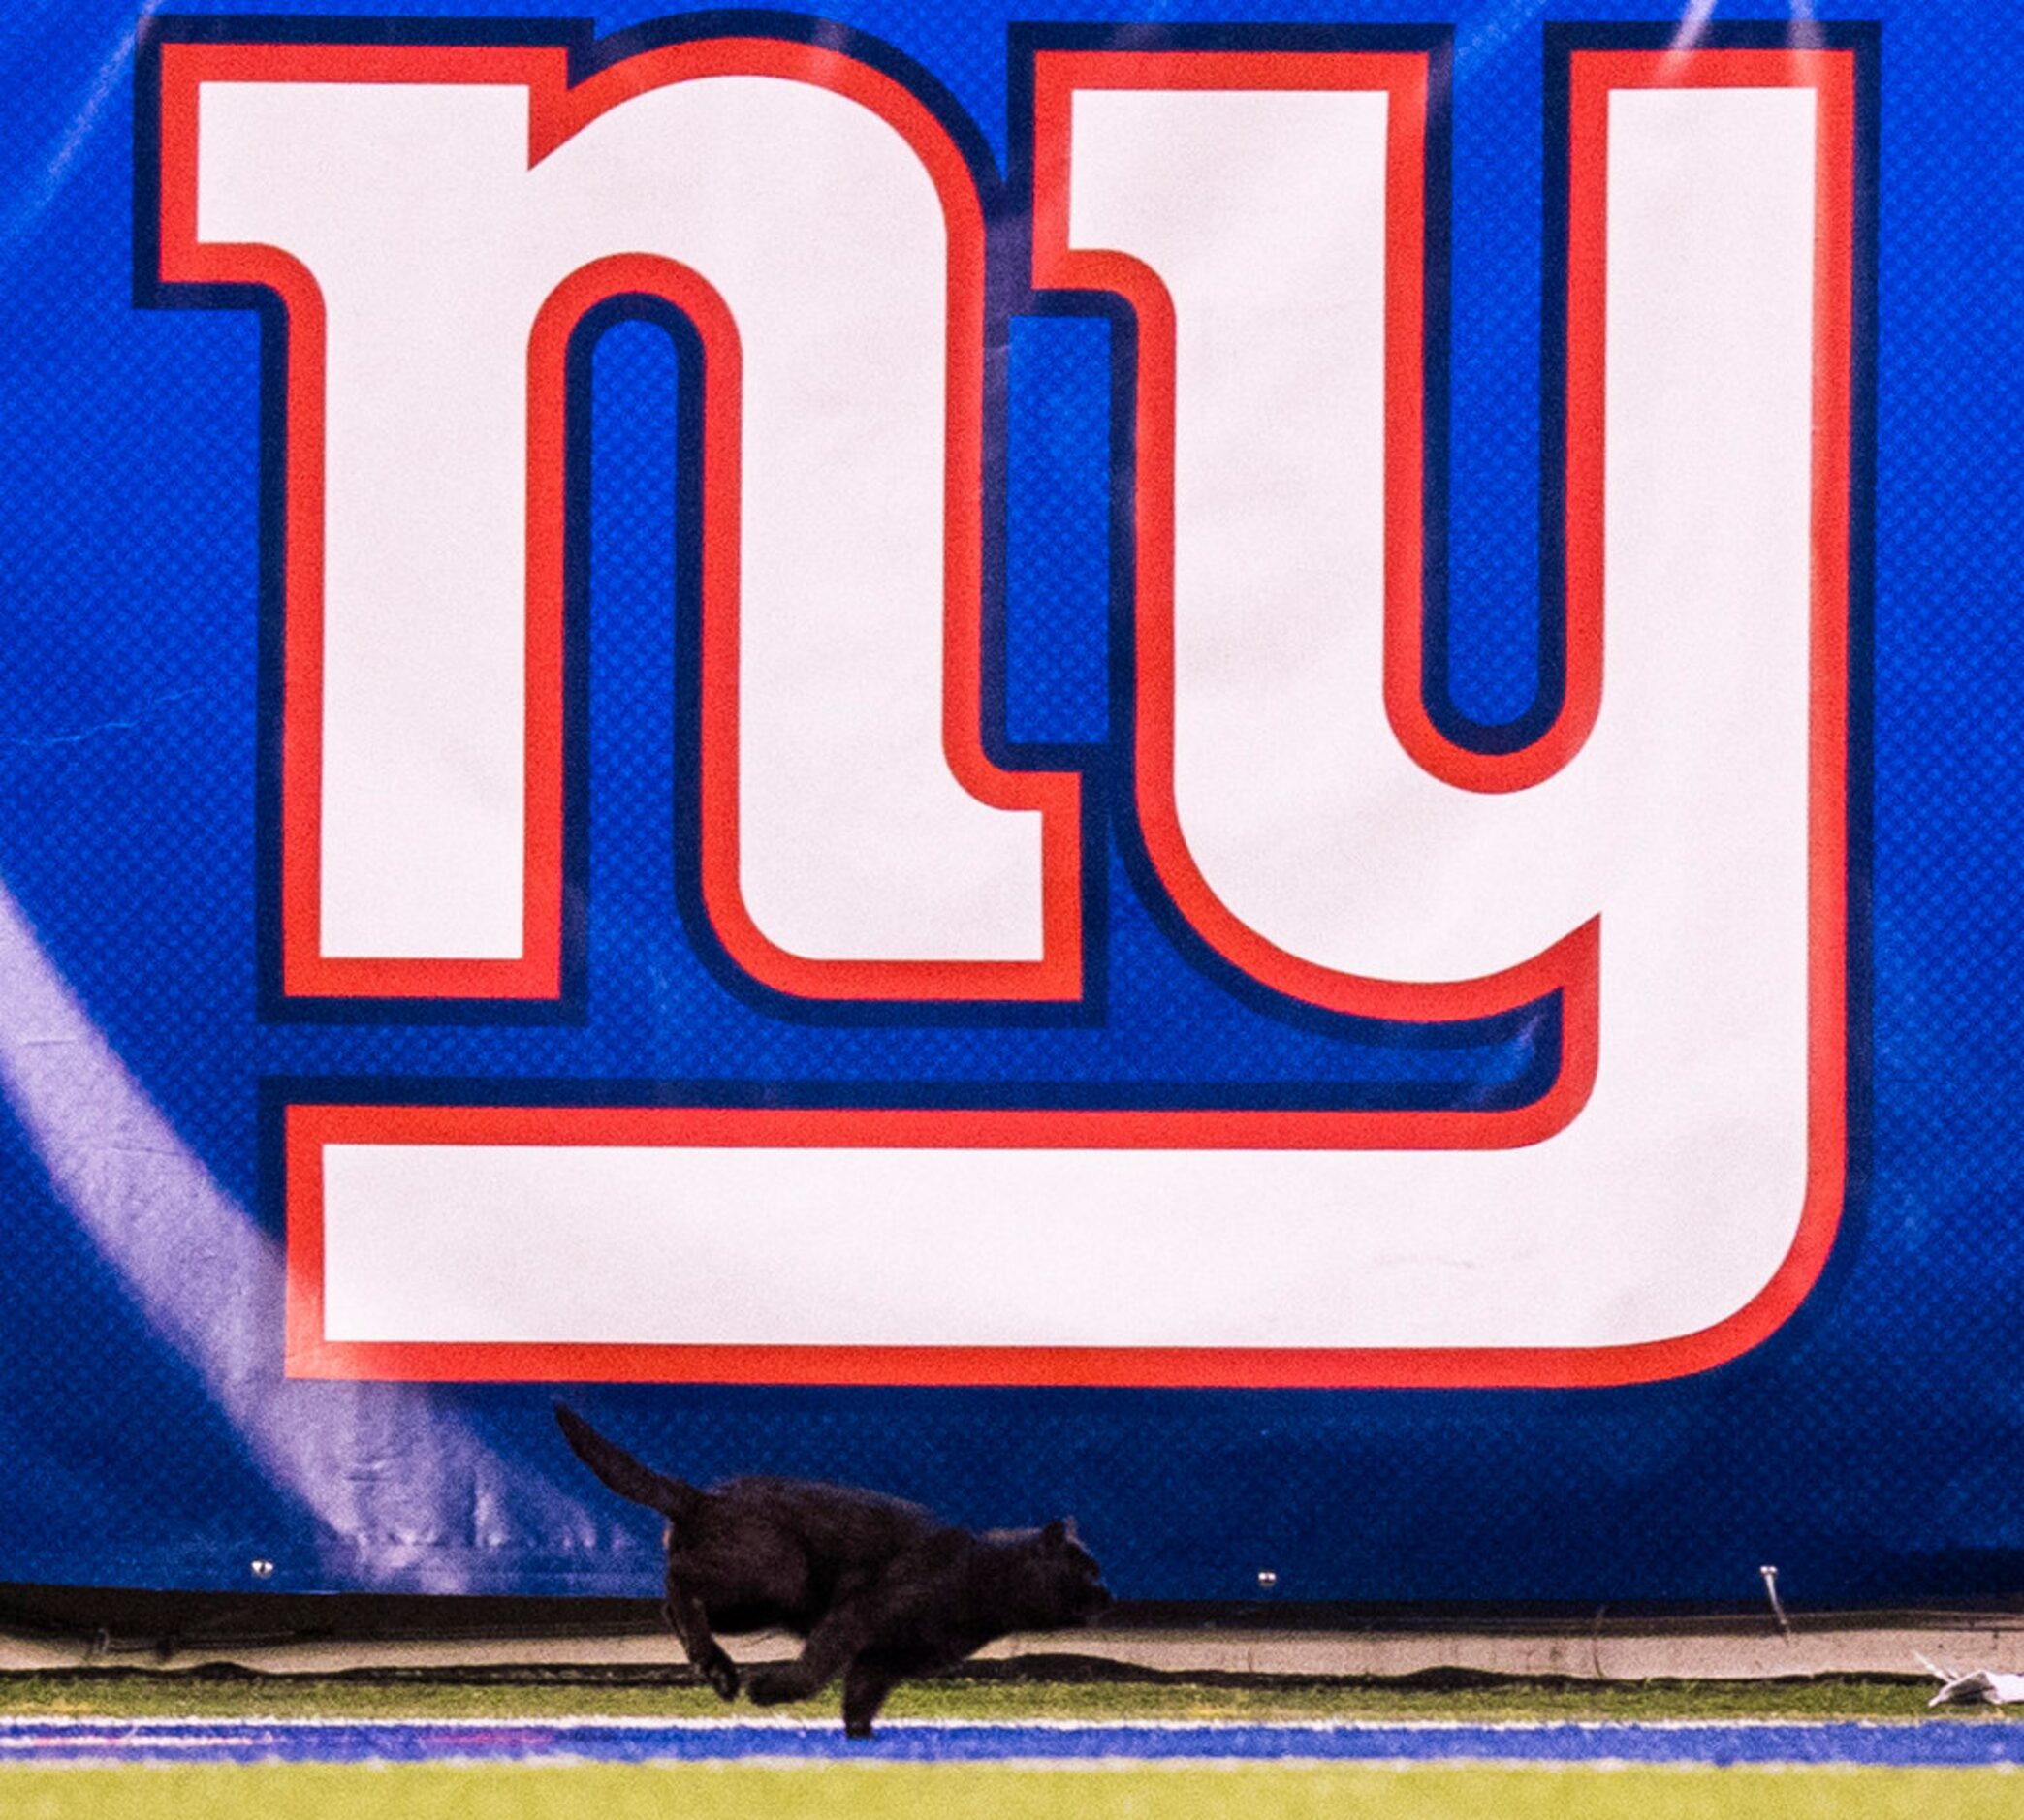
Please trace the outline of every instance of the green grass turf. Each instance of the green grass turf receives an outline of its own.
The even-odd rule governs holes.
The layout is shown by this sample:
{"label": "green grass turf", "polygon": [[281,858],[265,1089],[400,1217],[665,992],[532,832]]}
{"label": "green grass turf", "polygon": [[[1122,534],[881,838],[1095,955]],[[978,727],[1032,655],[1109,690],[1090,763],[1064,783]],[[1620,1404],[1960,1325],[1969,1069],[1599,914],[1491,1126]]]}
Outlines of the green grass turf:
{"label": "green grass turf", "polygon": [[792,1770],[740,1767],[505,1769],[288,1767],[137,1770],[8,1770],[0,1783],[8,1820],[2013,1820],[2024,1811],[2024,1776],[1986,1772],[1835,1770],[1831,1771],[1277,1767],[1051,1770],[965,1766],[837,1767]]}
{"label": "green grass turf", "polygon": [[[1187,1682],[990,1680],[955,1678],[901,1685],[886,1709],[887,1716],[968,1719],[1181,1719],[1268,1722],[1276,1719],[1560,1720],[1569,1719],[1925,1718],[1930,1681],[1841,1677],[1775,1681],[1587,1683],[1517,1680],[1443,1689],[1401,1681],[1230,1686]],[[0,1675],[0,1714],[29,1715],[393,1718],[548,1718],[576,1715],[687,1717],[750,1715],[750,1706],[726,1707],[701,1686],[616,1681],[602,1678],[459,1681],[406,1677],[209,1676],[88,1670],[47,1675]],[[1956,1722],[2006,1722],[2006,1715],[1990,1708],[1960,1707],[1930,1716]],[[835,1716],[838,1695],[832,1691],[791,1712],[821,1718]]]}

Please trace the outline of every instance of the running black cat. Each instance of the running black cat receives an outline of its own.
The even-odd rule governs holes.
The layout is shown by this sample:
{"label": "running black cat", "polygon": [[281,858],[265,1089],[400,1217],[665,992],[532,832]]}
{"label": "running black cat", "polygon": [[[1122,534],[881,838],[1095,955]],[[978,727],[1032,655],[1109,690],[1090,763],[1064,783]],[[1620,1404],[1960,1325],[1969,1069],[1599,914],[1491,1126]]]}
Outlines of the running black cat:
{"label": "running black cat", "polygon": [[1037,1530],[972,1532],[943,1523],[917,1505],[867,1491],[793,1479],[743,1476],[707,1491],[650,1470],[558,1402],[555,1417],[574,1453],[613,1491],[666,1516],[666,1616],[697,1670],[723,1699],[736,1699],[742,1673],[714,1637],[778,1626],[806,1640],[798,1660],[751,1670],[743,1684],[762,1706],[811,1697],[841,1673],[845,1730],[853,1739],[870,1736],[872,1717],[899,1679],[948,1669],[989,1642],[1013,1631],[1054,1629],[1089,1621],[1110,1602],[1096,1562],[1062,1520]]}

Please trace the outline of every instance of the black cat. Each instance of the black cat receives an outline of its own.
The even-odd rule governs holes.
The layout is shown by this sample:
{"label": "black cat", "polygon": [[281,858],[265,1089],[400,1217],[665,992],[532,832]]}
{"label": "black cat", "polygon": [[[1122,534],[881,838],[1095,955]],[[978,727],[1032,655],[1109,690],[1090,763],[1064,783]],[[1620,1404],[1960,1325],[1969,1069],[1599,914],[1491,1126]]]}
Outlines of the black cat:
{"label": "black cat", "polygon": [[899,1679],[945,1670],[1001,1635],[1089,1622],[1110,1602],[1097,1564],[1063,1521],[1037,1530],[974,1532],[944,1524],[920,1506],[867,1491],[790,1479],[741,1476],[707,1491],[650,1470],[558,1402],[555,1417],[572,1450],[610,1489],[667,1517],[666,1616],[697,1670],[724,1700],[736,1699],[741,1673],[713,1635],[780,1627],[806,1640],[797,1661],[755,1668],[744,1680],[747,1693],[762,1706],[810,1697],[842,1673],[844,1729],[851,1738],[869,1738],[876,1711]]}

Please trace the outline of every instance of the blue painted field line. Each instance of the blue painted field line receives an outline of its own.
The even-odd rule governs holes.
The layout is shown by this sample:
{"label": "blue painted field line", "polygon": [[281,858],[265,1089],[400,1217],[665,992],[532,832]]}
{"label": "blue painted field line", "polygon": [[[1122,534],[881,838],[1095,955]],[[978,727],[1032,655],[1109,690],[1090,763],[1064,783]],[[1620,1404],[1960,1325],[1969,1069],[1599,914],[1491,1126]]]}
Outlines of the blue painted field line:
{"label": "blue painted field line", "polygon": [[2024,1765],[2024,1727],[1994,1718],[1863,1722],[1454,1724],[1312,1723],[1284,1724],[888,1722],[870,1742],[847,1742],[836,1721],[665,1721],[646,1719],[385,1721],[0,1719],[0,1764],[337,1762],[660,1762],[791,1761],[1035,1763],[1262,1761],[1834,1765],[1977,1767]]}

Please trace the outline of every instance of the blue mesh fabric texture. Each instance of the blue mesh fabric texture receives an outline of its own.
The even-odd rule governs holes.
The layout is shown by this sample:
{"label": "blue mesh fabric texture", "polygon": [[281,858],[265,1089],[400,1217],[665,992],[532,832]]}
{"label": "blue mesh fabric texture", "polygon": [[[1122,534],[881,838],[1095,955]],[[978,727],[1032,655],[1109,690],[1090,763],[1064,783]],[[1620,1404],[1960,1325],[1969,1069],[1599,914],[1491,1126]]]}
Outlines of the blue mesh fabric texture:
{"label": "blue mesh fabric texture", "polygon": [[[2024,813],[2017,585],[2024,567],[2015,221],[2024,217],[2024,16],[1997,0],[1818,0],[1820,19],[1882,19],[1871,840],[1853,888],[1869,920],[1857,964],[1857,1174],[1829,1271],[1796,1316],[1755,1351],[1698,1378],[1588,1392],[1152,1392],[581,1387],[573,1396],[642,1454],[699,1480],[761,1469],[875,1484],[972,1522],[1024,1522],[1072,1509],[1123,1597],[1243,1599],[1269,1567],[1284,1599],[1464,1601],[1744,1600],[1770,1560],[1794,1603],[2007,1594],[2023,1572],[2024,1143]],[[281,1209],[260,1110],[265,1083],[539,1082],[1024,1083],[1337,1093],[1379,1105],[1523,1097],[1553,1033],[1509,1021],[1436,1049],[1410,1030],[1288,1021],[1234,995],[1175,944],[1106,826],[1102,1019],[1082,1025],[793,1021],[728,991],[683,933],[669,809],[686,730],[674,688],[677,424],[684,374],[672,339],[650,322],[614,325],[591,356],[585,971],[581,1022],[299,1020],[261,1015],[260,324],[250,313],[134,307],[132,3],[17,6],[0,31],[0,881],[99,1037],[229,1203],[276,1239]],[[446,1520],[419,1551],[385,1534],[344,1539],[284,1486],[79,1224],[24,1127],[0,1119],[0,1579],[239,1587],[253,1555],[275,1561],[277,1590],[455,1585],[473,1591],[651,1593],[652,1522],[597,1508],[601,1543],[577,1526],[488,1547],[479,1484],[445,1487]],[[1650,18],[1638,0],[1461,0],[1455,29],[1448,388],[1450,693],[1460,714],[1489,724],[1523,716],[1537,687],[1543,24]],[[1002,740],[1098,747],[1122,733],[1109,711],[1110,329],[1098,320],[1016,318],[1007,358]],[[977,4],[833,0],[832,15],[925,67],[1005,162],[1008,14]],[[542,1385],[435,1385],[415,1393],[516,1473],[572,1484]],[[1402,0],[1059,0],[1056,20],[1422,24],[1430,10]],[[541,18],[538,6],[379,0],[384,17]],[[596,14],[604,34],[676,9],[622,4]],[[257,0],[218,14],[313,15],[292,0]],[[249,1355],[280,1373],[279,1332],[259,1332]],[[1722,20],[1785,18],[1786,8],[1742,0]]]}

